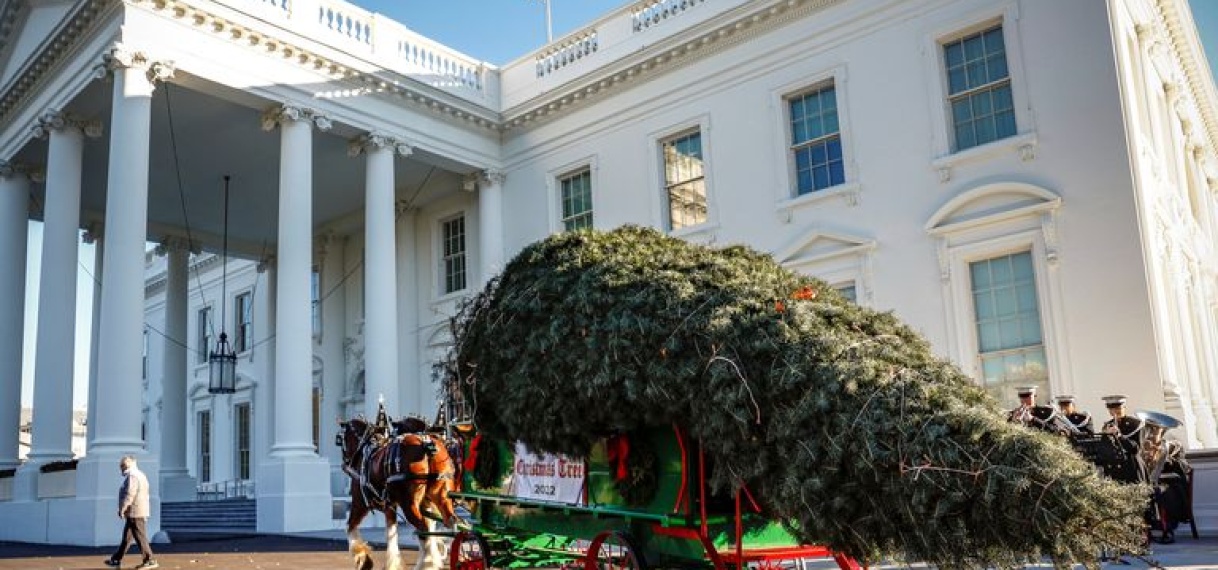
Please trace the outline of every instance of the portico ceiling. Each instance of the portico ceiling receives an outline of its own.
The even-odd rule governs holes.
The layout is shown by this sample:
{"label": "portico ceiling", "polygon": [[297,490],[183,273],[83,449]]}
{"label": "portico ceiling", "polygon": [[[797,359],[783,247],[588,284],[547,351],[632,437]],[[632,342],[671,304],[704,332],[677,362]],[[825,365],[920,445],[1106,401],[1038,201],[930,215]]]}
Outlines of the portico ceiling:
{"label": "portico ceiling", "polygon": [[[261,113],[276,104],[179,72],[170,83],[159,85],[153,94],[149,183],[148,241],[158,241],[169,235],[185,236],[188,232],[204,250],[219,251],[223,226],[223,176],[230,175],[229,248],[234,254],[255,258],[275,250],[277,227],[280,132],[261,130]],[[358,229],[363,219],[365,158],[348,156],[348,143],[361,132],[336,121],[330,131],[313,130],[313,222],[316,229],[334,227],[341,232]],[[80,118],[101,121],[105,129],[101,137],[85,141],[82,187],[82,226],[104,219],[109,141],[109,118],[112,84],[101,80],[91,83],[64,111]],[[399,202],[419,209],[446,194],[462,191],[462,176],[473,169],[416,148],[410,156],[396,158],[395,189]],[[46,163],[47,141],[34,139],[14,158],[33,165]],[[34,218],[40,220],[45,184],[34,187]]]}

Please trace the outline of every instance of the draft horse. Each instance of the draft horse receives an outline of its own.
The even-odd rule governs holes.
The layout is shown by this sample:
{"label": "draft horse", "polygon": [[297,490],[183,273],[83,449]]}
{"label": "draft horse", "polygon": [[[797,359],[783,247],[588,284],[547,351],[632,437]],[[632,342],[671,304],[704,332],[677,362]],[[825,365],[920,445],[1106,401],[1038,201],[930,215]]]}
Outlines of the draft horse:
{"label": "draft horse", "polygon": [[350,492],[351,506],[347,522],[347,533],[349,549],[353,556],[356,570],[371,570],[374,566],[369,545],[360,537],[359,524],[373,510],[381,511],[386,519],[387,569],[400,570],[398,539],[397,513],[400,509],[408,522],[415,528],[420,540],[419,561],[415,568],[440,568],[443,563],[442,547],[437,538],[430,535],[428,520],[424,517],[428,507],[436,509],[444,525],[454,529],[457,519],[449,492],[453,490],[457,474],[457,467],[440,436],[423,433],[407,433],[393,435],[361,418],[338,422],[340,429],[335,442],[342,450],[343,470],[351,479]]}

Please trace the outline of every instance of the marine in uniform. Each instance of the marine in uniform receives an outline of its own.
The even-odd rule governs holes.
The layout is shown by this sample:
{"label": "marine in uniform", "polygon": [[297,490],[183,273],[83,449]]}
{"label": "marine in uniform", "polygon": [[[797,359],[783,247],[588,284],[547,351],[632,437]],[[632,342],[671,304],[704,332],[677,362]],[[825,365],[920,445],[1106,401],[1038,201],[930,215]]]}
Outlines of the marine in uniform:
{"label": "marine in uniform", "polygon": [[1035,399],[1037,386],[1023,386],[1016,389],[1021,405],[1008,413],[1008,422],[1017,423],[1051,432],[1059,431],[1052,421],[1055,412],[1053,408],[1049,406],[1036,405]]}
{"label": "marine in uniform", "polygon": [[1114,438],[1117,445],[1123,453],[1121,458],[1112,458],[1101,463],[1100,467],[1111,478],[1119,482],[1134,483],[1145,481],[1146,472],[1139,452],[1143,422],[1138,418],[1127,414],[1126,406],[1127,398],[1122,395],[1112,395],[1102,398],[1111,417],[1102,425],[1101,432]]}
{"label": "marine in uniform", "polygon": [[[1094,433],[1094,424],[1092,416],[1088,413],[1084,411],[1079,411],[1076,406],[1076,398],[1071,395],[1060,395],[1055,398],[1059,412],[1058,417],[1062,419],[1073,428],[1072,433],[1083,435],[1089,435]],[[1066,431],[1071,431],[1068,427]]]}

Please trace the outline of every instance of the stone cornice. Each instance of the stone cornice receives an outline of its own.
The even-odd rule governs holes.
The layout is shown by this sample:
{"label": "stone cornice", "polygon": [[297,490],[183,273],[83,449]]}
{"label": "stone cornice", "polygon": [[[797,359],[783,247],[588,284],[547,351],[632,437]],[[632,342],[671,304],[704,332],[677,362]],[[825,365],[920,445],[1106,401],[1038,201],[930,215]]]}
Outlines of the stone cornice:
{"label": "stone cornice", "polygon": [[1215,86],[1210,70],[1201,64],[1206,61],[1201,43],[1189,14],[1181,12],[1181,6],[1186,12],[1188,8],[1183,0],[1157,0],[1156,4],[1173,56],[1177,60],[1184,75],[1181,79],[1188,92],[1191,103],[1203,124],[1204,137],[1210,154],[1218,153],[1218,90]]}
{"label": "stone cornice", "polygon": [[48,71],[56,67],[63,57],[85,39],[86,35],[82,32],[94,25],[106,8],[122,3],[116,0],[83,0],[68,17],[64,19],[33,55],[12,77],[9,83],[0,87],[0,125],[9,119],[15,110],[28,101],[33,90],[42,83]]}
{"label": "stone cornice", "polygon": [[783,0],[783,1],[751,2],[739,9],[707,22],[703,28],[670,36],[632,56],[584,75],[543,97],[536,98],[514,108],[505,110],[502,130],[509,131],[552,120],[582,106],[585,102],[625,88],[681,67],[840,2],[844,0]]}
{"label": "stone cornice", "polygon": [[188,24],[232,43],[266,54],[277,54],[286,62],[325,76],[331,81],[346,83],[362,95],[375,93],[394,96],[415,108],[485,129],[496,129],[500,123],[495,111],[473,104],[467,104],[455,97],[388,70],[372,73],[359,70],[333,60],[304,47],[292,40],[290,31],[275,37],[224,17],[216,11],[193,5],[189,0],[127,0],[129,5],[151,11]]}

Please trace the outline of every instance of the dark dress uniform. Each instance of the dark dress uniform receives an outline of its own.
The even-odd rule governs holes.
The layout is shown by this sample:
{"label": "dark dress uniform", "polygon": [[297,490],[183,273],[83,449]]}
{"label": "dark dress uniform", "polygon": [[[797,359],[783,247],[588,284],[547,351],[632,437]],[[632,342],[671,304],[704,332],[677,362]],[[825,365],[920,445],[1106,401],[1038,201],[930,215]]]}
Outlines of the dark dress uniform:
{"label": "dark dress uniform", "polygon": [[1145,468],[1139,452],[1140,448],[1142,421],[1135,417],[1125,416],[1116,421],[1110,419],[1103,424],[1103,430],[1107,431],[1113,426],[1117,427],[1116,443],[1122,452],[1123,458],[1109,458],[1101,462],[1100,466],[1108,477],[1118,482],[1131,483],[1144,482],[1147,476]]}
{"label": "dark dress uniform", "polygon": [[1093,419],[1089,413],[1083,412],[1072,412],[1063,416],[1080,434],[1089,435],[1094,434],[1094,424]]}
{"label": "dark dress uniform", "polygon": [[1008,413],[1008,421],[1012,423],[1020,423],[1030,427],[1050,432],[1056,433],[1060,431],[1052,420],[1055,413],[1053,407],[1038,405],[1034,405],[1030,407],[1021,406],[1012,410]]}

